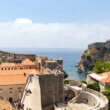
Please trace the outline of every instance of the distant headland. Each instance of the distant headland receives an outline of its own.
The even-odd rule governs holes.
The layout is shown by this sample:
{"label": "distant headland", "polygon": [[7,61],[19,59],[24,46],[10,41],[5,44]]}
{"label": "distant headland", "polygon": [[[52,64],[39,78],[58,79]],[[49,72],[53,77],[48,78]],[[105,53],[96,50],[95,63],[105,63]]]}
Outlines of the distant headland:
{"label": "distant headland", "polygon": [[78,72],[83,72],[88,71],[94,68],[95,65],[97,61],[106,62],[110,62],[110,40],[105,41],[107,42],[96,42],[89,45],[88,44],[88,49],[84,51],[80,59],[80,60],[77,65],[78,67]]}

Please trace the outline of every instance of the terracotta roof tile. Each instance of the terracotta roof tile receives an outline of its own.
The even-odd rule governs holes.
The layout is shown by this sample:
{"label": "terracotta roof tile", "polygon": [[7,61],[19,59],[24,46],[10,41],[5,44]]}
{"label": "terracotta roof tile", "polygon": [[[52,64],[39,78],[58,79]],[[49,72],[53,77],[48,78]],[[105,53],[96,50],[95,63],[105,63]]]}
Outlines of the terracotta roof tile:
{"label": "terracotta roof tile", "polygon": [[102,82],[109,83],[110,81],[110,77],[106,78],[105,78],[100,81]]}
{"label": "terracotta roof tile", "polygon": [[28,59],[26,59],[22,61],[22,64],[25,65],[35,65],[35,63]]}
{"label": "terracotta roof tile", "polygon": [[[30,74],[40,74],[40,71],[39,71],[35,69],[26,69],[24,70],[12,70],[0,71],[0,85],[8,85],[21,84],[25,84],[28,76]],[[25,72],[26,75],[24,75]]]}

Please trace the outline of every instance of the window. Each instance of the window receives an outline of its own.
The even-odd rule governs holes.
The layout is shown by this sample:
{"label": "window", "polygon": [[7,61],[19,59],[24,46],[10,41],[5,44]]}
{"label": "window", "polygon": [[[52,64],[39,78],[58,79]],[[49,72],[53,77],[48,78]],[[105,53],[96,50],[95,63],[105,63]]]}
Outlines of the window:
{"label": "window", "polygon": [[14,88],[9,88],[9,90],[12,90]]}
{"label": "window", "polygon": [[10,91],[10,94],[12,94],[12,91]]}
{"label": "window", "polygon": [[17,91],[20,93],[21,93],[21,90]]}
{"label": "window", "polygon": [[21,87],[18,87],[18,89],[21,89]]}
{"label": "window", "polygon": [[0,89],[1,92],[3,89]]}

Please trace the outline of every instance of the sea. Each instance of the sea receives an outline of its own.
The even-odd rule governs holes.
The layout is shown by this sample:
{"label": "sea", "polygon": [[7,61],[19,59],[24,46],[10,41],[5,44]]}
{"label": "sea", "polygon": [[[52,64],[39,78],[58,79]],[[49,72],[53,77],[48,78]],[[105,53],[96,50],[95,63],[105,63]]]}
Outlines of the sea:
{"label": "sea", "polygon": [[78,73],[77,71],[77,67],[74,66],[79,62],[77,61],[79,61],[82,54],[84,50],[76,49],[46,49],[48,48],[44,49],[39,49],[39,48],[37,49],[33,48],[35,49],[31,48],[27,49],[28,48],[24,49],[20,49],[20,48],[18,49],[14,48],[8,49],[4,48],[6,49],[1,49],[1,50],[9,52],[18,53],[31,54],[35,54],[39,56],[46,56],[50,59],[62,58],[63,60],[63,69],[67,72],[68,76],[68,78],[66,79],[72,80],[70,79],[79,80],[77,81],[82,80],[86,80],[87,74],[88,73]]}

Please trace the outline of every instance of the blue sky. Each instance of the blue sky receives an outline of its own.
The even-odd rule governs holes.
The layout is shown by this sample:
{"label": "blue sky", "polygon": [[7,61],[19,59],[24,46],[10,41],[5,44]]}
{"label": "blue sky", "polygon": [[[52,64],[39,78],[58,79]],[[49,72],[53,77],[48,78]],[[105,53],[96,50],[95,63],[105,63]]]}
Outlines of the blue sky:
{"label": "blue sky", "polygon": [[110,0],[0,0],[0,21],[6,22],[15,20],[17,18],[26,18],[30,19],[34,22],[41,23],[58,22],[69,23],[73,22],[80,23],[84,23],[101,22],[105,22],[109,21],[110,17]]}
{"label": "blue sky", "polygon": [[95,42],[108,40],[110,37],[110,0],[0,0],[0,41],[2,41],[0,45],[1,48],[54,48],[75,48],[86,49],[88,45],[89,44]]}

